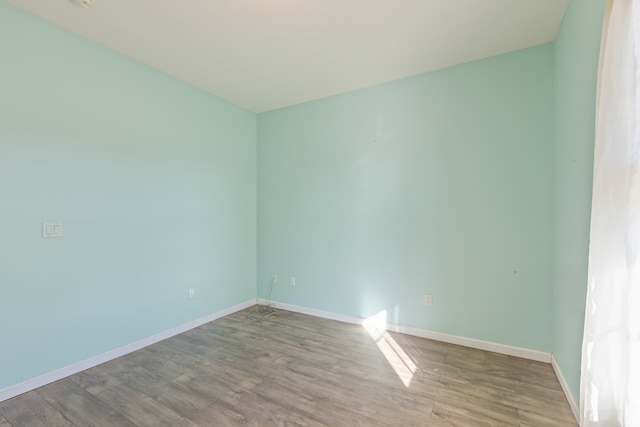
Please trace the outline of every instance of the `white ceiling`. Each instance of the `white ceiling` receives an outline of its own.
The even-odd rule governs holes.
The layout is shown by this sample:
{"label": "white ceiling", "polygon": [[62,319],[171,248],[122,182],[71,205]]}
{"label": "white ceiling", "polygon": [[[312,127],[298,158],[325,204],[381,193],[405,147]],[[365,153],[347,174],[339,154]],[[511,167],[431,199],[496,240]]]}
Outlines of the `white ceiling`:
{"label": "white ceiling", "polygon": [[552,41],[555,37],[569,0],[96,0],[92,8],[84,9],[67,0],[3,0],[11,4],[254,112],[261,112],[332,95]]}

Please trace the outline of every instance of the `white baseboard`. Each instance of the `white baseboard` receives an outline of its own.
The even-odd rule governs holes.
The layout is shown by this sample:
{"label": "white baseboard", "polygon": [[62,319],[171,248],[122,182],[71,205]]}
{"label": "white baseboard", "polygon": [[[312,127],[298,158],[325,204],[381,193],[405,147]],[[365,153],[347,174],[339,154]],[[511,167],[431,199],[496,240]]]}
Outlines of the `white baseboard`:
{"label": "white baseboard", "polygon": [[[551,363],[552,357],[551,353],[474,339],[402,325],[387,323],[387,330],[439,341],[473,348],[542,362]],[[357,317],[299,306],[271,301],[277,308],[309,315],[355,324],[362,325],[365,319]],[[267,300],[258,299],[258,303],[262,304],[266,304]]]}
{"label": "white baseboard", "polygon": [[[363,318],[352,316],[310,308],[290,304],[271,301],[272,304],[277,308],[285,310],[327,319],[339,321],[347,323],[362,325],[364,320]],[[257,299],[258,304],[267,304],[269,301],[262,299]]]}
{"label": "white baseboard", "polygon": [[[408,326],[386,323],[387,330],[434,340],[468,347],[522,358],[546,363],[550,363],[559,381],[577,422],[580,422],[578,404],[553,354],[535,350],[501,344],[448,334]],[[283,303],[271,301],[277,308],[328,319],[340,321],[347,323],[362,325],[365,319],[363,318]],[[258,299],[258,304],[266,304],[268,300]]]}
{"label": "white baseboard", "polygon": [[186,323],[140,340],[106,352],[79,362],[64,367],[27,380],[10,386],[0,390],[0,402],[7,400],[11,398],[96,366],[153,344],[215,320],[256,304],[256,300],[252,299],[247,301]]}
{"label": "white baseboard", "polygon": [[[10,386],[0,390],[0,402],[59,380],[143,348],[251,306],[257,303],[264,304],[268,301],[261,299],[253,299],[236,305],[137,341],[90,358],[44,374]],[[542,362],[551,363],[574,413],[578,418],[578,408],[575,400],[553,356],[549,353],[485,341],[442,333],[408,326],[387,323],[387,329],[392,331],[454,344]],[[365,319],[363,318],[278,302],[272,302],[277,308],[328,319],[354,324],[362,325]]]}
{"label": "white baseboard", "polygon": [[554,356],[552,354],[551,360],[551,364],[558,379],[566,397],[572,410],[577,422],[580,423],[579,406],[558,364]]}

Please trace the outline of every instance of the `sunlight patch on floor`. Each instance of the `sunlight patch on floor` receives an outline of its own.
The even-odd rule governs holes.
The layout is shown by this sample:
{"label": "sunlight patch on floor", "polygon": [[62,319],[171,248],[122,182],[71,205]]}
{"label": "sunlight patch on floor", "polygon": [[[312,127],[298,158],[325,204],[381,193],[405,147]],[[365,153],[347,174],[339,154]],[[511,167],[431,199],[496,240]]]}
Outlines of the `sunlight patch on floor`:
{"label": "sunlight patch on floor", "polygon": [[364,320],[363,325],[379,349],[405,386],[408,388],[410,385],[417,367],[414,363],[402,348],[389,334],[386,330],[387,322],[387,315],[386,310],[384,310]]}

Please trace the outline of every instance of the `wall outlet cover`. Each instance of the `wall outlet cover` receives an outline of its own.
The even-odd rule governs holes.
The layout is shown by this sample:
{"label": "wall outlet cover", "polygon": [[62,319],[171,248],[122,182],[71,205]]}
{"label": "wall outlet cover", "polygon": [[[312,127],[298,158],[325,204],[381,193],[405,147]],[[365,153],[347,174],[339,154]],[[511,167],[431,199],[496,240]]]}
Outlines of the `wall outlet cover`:
{"label": "wall outlet cover", "polygon": [[424,304],[427,306],[431,306],[432,304],[432,294],[425,294],[424,299]]}

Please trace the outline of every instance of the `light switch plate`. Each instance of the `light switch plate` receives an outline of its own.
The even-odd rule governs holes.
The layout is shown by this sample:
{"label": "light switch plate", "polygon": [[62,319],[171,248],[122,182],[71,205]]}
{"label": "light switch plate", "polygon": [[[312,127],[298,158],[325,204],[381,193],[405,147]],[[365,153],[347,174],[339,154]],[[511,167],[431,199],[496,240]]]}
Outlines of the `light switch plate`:
{"label": "light switch plate", "polygon": [[48,223],[42,223],[42,237],[45,238],[62,237],[62,223],[56,222],[50,222]]}

